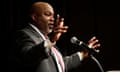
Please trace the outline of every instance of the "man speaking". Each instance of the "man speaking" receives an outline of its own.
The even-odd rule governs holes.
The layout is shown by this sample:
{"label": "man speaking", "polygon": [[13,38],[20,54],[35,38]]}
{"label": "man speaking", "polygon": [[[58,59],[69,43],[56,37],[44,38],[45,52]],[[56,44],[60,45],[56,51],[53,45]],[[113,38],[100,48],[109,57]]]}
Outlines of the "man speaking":
{"label": "man speaking", "polygon": [[[30,13],[30,20],[27,26],[21,30],[18,31],[16,35],[16,59],[17,63],[19,66],[17,70],[21,72],[66,72],[70,69],[77,67],[80,65],[81,65],[81,61],[88,57],[88,52],[85,50],[81,51],[78,51],[70,56],[63,57],[61,53],[58,50],[57,46],[55,45],[57,41],[58,41],[60,37],[63,33],[67,32],[68,26],[64,26],[64,18],[60,18],[60,17],[58,14],[55,20],[54,17],[54,11],[51,5],[45,2],[36,2],[31,6]],[[94,37],[90,39],[89,42],[88,46],[89,46],[92,48],[96,48],[100,46],[97,39]],[[50,34],[49,36],[47,35]]]}

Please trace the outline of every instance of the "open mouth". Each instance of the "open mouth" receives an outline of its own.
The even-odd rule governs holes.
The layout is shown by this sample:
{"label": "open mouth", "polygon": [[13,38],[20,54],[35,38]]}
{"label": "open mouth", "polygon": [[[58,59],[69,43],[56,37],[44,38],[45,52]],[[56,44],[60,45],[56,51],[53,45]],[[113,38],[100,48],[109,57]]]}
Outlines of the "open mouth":
{"label": "open mouth", "polygon": [[49,28],[52,29],[53,29],[54,25],[55,24],[49,24]]}

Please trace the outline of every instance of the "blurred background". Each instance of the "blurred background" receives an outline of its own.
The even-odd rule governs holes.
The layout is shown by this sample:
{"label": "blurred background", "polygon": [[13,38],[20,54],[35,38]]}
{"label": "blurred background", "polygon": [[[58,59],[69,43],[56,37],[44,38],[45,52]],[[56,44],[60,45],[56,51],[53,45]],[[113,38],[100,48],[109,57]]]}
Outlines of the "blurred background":
{"label": "blurred background", "polygon": [[[70,43],[70,39],[72,36],[76,36],[79,39],[87,43],[87,42],[91,37],[96,36],[99,40],[101,44],[100,50],[99,54],[95,55],[96,57],[103,67],[105,71],[112,70],[120,70],[120,50],[119,43],[120,31],[119,33],[120,25],[119,27],[120,21],[120,5],[118,1],[100,0],[10,0],[9,3],[9,8],[10,22],[9,26],[10,34],[8,35],[14,35],[15,31],[22,28],[27,24],[28,12],[30,6],[33,2],[38,1],[45,1],[51,4],[53,7],[55,11],[55,14],[60,14],[60,16],[65,18],[65,25],[69,26],[69,29],[67,33],[63,34],[57,44],[64,56],[69,55],[73,53],[77,50],[77,47],[76,47]],[[89,72],[94,72],[94,69],[97,69],[97,66],[95,62],[91,60],[87,60],[89,61],[85,61],[82,67],[75,70],[74,71],[74,72],[77,71]],[[15,69],[15,64],[14,59],[13,48],[9,48],[8,51],[8,72],[13,71],[11,72],[16,72]],[[11,36],[11,40],[13,39]]]}

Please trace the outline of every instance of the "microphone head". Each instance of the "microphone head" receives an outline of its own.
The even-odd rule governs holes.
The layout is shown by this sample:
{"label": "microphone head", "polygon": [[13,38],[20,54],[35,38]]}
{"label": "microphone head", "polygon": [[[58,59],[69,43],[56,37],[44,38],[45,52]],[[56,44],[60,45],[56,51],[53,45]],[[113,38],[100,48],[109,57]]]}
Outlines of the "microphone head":
{"label": "microphone head", "polygon": [[96,50],[92,48],[89,48],[87,44],[86,44],[82,41],[78,40],[77,37],[73,36],[70,41],[71,41],[71,43],[81,46],[81,47],[87,49],[90,53],[91,51],[94,52],[98,53],[99,51],[100,50]]}
{"label": "microphone head", "polygon": [[70,41],[72,42],[70,43],[76,44],[77,40],[78,41],[77,37],[73,36]]}

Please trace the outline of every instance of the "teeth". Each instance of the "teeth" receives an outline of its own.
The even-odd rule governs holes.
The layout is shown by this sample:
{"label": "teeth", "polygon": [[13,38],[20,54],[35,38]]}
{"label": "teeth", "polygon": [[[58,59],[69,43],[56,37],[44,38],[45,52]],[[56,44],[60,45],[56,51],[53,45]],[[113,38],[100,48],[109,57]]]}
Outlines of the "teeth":
{"label": "teeth", "polygon": [[55,27],[53,25],[49,25],[50,29],[51,28]]}

